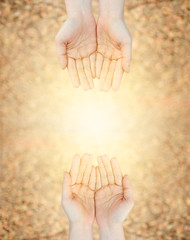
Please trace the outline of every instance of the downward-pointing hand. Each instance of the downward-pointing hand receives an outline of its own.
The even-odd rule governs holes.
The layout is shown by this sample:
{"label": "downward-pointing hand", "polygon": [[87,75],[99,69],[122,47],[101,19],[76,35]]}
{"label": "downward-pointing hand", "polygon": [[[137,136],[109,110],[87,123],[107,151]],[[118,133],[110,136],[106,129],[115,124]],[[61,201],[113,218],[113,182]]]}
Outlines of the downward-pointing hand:
{"label": "downward-pointing hand", "polygon": [[96,40],[96,23],[91,10],[91,1],[87,0],[65,0],[68,18],[58,33],[56,37],[56,42],[57,52],[61,65],[63,69],[68,68],[71,78],[74,87],[79,87],[79,84],[85,90],[93,88],[93,77],[95,77],[95,54],[97,45]]}

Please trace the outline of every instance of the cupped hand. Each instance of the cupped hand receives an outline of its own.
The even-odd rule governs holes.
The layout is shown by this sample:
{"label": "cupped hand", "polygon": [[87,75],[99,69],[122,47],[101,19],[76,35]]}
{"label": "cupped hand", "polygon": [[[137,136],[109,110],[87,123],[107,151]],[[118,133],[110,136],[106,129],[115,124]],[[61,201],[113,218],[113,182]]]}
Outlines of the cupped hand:
{"label": "cupped hand", "polygon": [[132,192],[129,181],[126,174],[123,178],[120,168],[116,159],[112,157],[111,161],[107,156],[103,156],[98,158],[99,167],[95,169],[97,177],[96,184],[95,204],[96,210],[96,218],[98,225],[102,228],[111,227],[116,225],[122,223],[131,210],[133,206],[133,199]]}
{"label": "cupped hand", "polygon": [[96,75],[100,80],[100,89],[104,91],[108,91],[112,87],[113,90],[117,90],[119,88],[121,80],[123,75],[123,71],[129,72],[131,59],[132,39],[131,35],[125,23],[123,18],[116,19],[112,19],[109,17],[102,17],[100,16],[97,23],[97,40],[98,44],[97,48],[96,69]]}
{"label": "cupped hand", "polygon": [[92,14],[86,14],[80,14],[75,17],[68,18],[58,33],[56,37],[56,44],[57,52],[62,68],[64,69],[68,66],[69,73],[74,87],[78,87],[81,86],[85,90],[87,90],[94,87],[93,80],[95,76],[95,54],[97,46],[96,39],[96,23],[94,18]]}
{"label": "cupped hand", "polygon": [[74,157],[71,168],[70,173],[66,172],[65,171],[63,183],[62,201],[62,205],[69,220],[69,222],[74,224],[79,222],[83,225],[87,224],[88,225],[92,225],[94,221],[95,217],[95,209],[94,196],[96,181],[96,172],[94,167],[92,167],[92,158],[89,154],[84,154],[82,158],[77,155]]}

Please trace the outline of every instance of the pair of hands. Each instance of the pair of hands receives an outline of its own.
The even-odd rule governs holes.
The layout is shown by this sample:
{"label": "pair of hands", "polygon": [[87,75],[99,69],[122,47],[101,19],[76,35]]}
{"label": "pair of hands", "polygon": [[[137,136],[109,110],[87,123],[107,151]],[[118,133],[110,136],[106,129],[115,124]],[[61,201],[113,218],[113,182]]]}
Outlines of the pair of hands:
{"label": "pair of hands", "polygon": [[79,239],[93,239],[92,229],[95,218],[99,227],[101,239],[108,239],[110,240],[115,239],[119,240],[124,239],[124,234],[122,224],[125,218],[133,207],[133,199],[131,187],[127,175],[123,176],[117,161],[114,157],[110,160],[106,155],[98,158],[98,162],[99,166],[95,168],[92,164],[92,156],[88,154],[84,154],[82,158],[77,155],[74,157],[71,168],[70,173],[66,172],[65,171],[63,183],[62,205],[68,217],[70,226],[70,231],[69,235],[72,240]]}
{"label": "pair of hands", "polygon": [[63,69],[68,68],[74,88],[80,86],[85,90],[91,89],[94,87],[93,78],[100,78],[100,90],[107,91],[112,87],[113,90],[118,90],[124,71],[129,72],[131,58],[132,38],[130,33],[124,21],[124,0],[99,0],[99,15],[97,23],[92,13],[91,0],[65,0],[66,7],[68,18],[56,36],[56,42],[57,52],[61,65]]}

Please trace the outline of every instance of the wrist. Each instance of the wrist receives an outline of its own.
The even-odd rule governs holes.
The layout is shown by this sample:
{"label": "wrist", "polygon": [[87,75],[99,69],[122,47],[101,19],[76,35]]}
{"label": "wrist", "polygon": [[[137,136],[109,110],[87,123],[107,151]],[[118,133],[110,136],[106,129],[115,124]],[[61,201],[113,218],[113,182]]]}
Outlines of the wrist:
{"label": "wrist", "polygon": [[99,0],[99,17],[111,19],[124,19],[124,6],[125,0]]}
{"label": "wrist", "polygon": [[93,225],[85,222],[69,222],[69,239],[75,240],[75,239],[77,240],[84,239],[84,235],[85,237],[85,239],[93,239]]}
{"label": "wrist", "polygon": [[91,0],[65,0],[66,10],[68,17],[71,18],[81,16],[92,15],[92,9]]}
{"label": "wrist", "polygon": [[99,225],[100,239],[101,240],[123,240],[125,239],[123,227],[122,223],[115,223],[113,224],[109,224]]}

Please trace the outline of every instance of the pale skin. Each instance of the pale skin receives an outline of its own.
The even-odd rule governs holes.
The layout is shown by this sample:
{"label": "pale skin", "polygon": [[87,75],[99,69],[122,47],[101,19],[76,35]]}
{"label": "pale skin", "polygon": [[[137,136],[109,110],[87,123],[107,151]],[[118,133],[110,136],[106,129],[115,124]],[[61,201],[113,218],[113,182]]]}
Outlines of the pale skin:
{"label": "pale skin", "polygon": [[97,46],[96,39],[96,23],[94,17],[92,13],[91,4],[91,0],[65,0],[66,9],[68,17],[66,21],[56,36],[56,44],[57,52],[61,65],[63,69],[68,68],[71,79],[74,87],[78,87],[81,86],[85,91],[94,87],[93,79],[95,76],[95,54]]}
{"label": "pale skin", "polygon": [[97,23],[97,41],[98,45],[97,47],[96,70],[96,75],[100,80],[100,89],[104,91],[108,91],[111,87],[114,90],[118,90],[124,72],[129,72],[130,68],[131,56],[132,42],[132,38],[130,33],[125,23],[124,18],[124,6],[125,0],[99,0],[99,17]]}
{"label": "pale skin", "polygon": [[98,162],[99,166],[95,168],[92,165],[92,155],[86,154],[81,158],[77,155],[74,157],[70,173],[65,172],[63,184],[62,205],[69,220],[69,240],[93,239],[93,235],[92,233],[94,220],[96,219],[99,229],[101,240],[121,240],[125,239],[122,223],[133,207],[133,199],[131,187],[127,176],[122,176],[122,174],[117,161],[115,158],[110,159],[105,155],[98,158]]}
{"label": "pale skin", "polygon": [[94,87],[93,78],[100,78],[100,90],[107,91],[111,88],[114,90],[118,90],[124,72],[129,72],[131,59],[132,37],[124,21],[124,4],[125,0],[99,0],[99,15],[97,25],[92,13],[91,0],[65,0],[66,7],[68,18],[56,36],[56,44],[58,56],[63,69],[68,68],[74,88],[80,86],[85,90],[91,89]]}
{"label": "pale skin", "polygon": [[92,167],[92,157],[88,154],[84,154],[82,158],[77,155],[74,157],[71,168],[70,173],[66,172],[65,171],[63,183],[62,204],[64,210],[69,220],[69,240],[77,240],[84,239],[84,235],[86,239],[93,239],[93,232],[92,234],[94,219],[95,221],[95,204],[94,199],[96,179],[96,172],[94,167]]}
{"label": "pale skin", "polygon": [[121,240],[125,239],[124,234],[122,223],[131,210],[133,206],[134,202],[133,201],[133,197],[131,187],[127,175],[123,176],[116,158],[109,159],[106,155],[98,158],[98,162],[99,166],[96,170],[96,188],[97,190],[95,196],[96,220],[98,224],[100,233],[100,239],[105,240],[105,239],[114,240]]}

